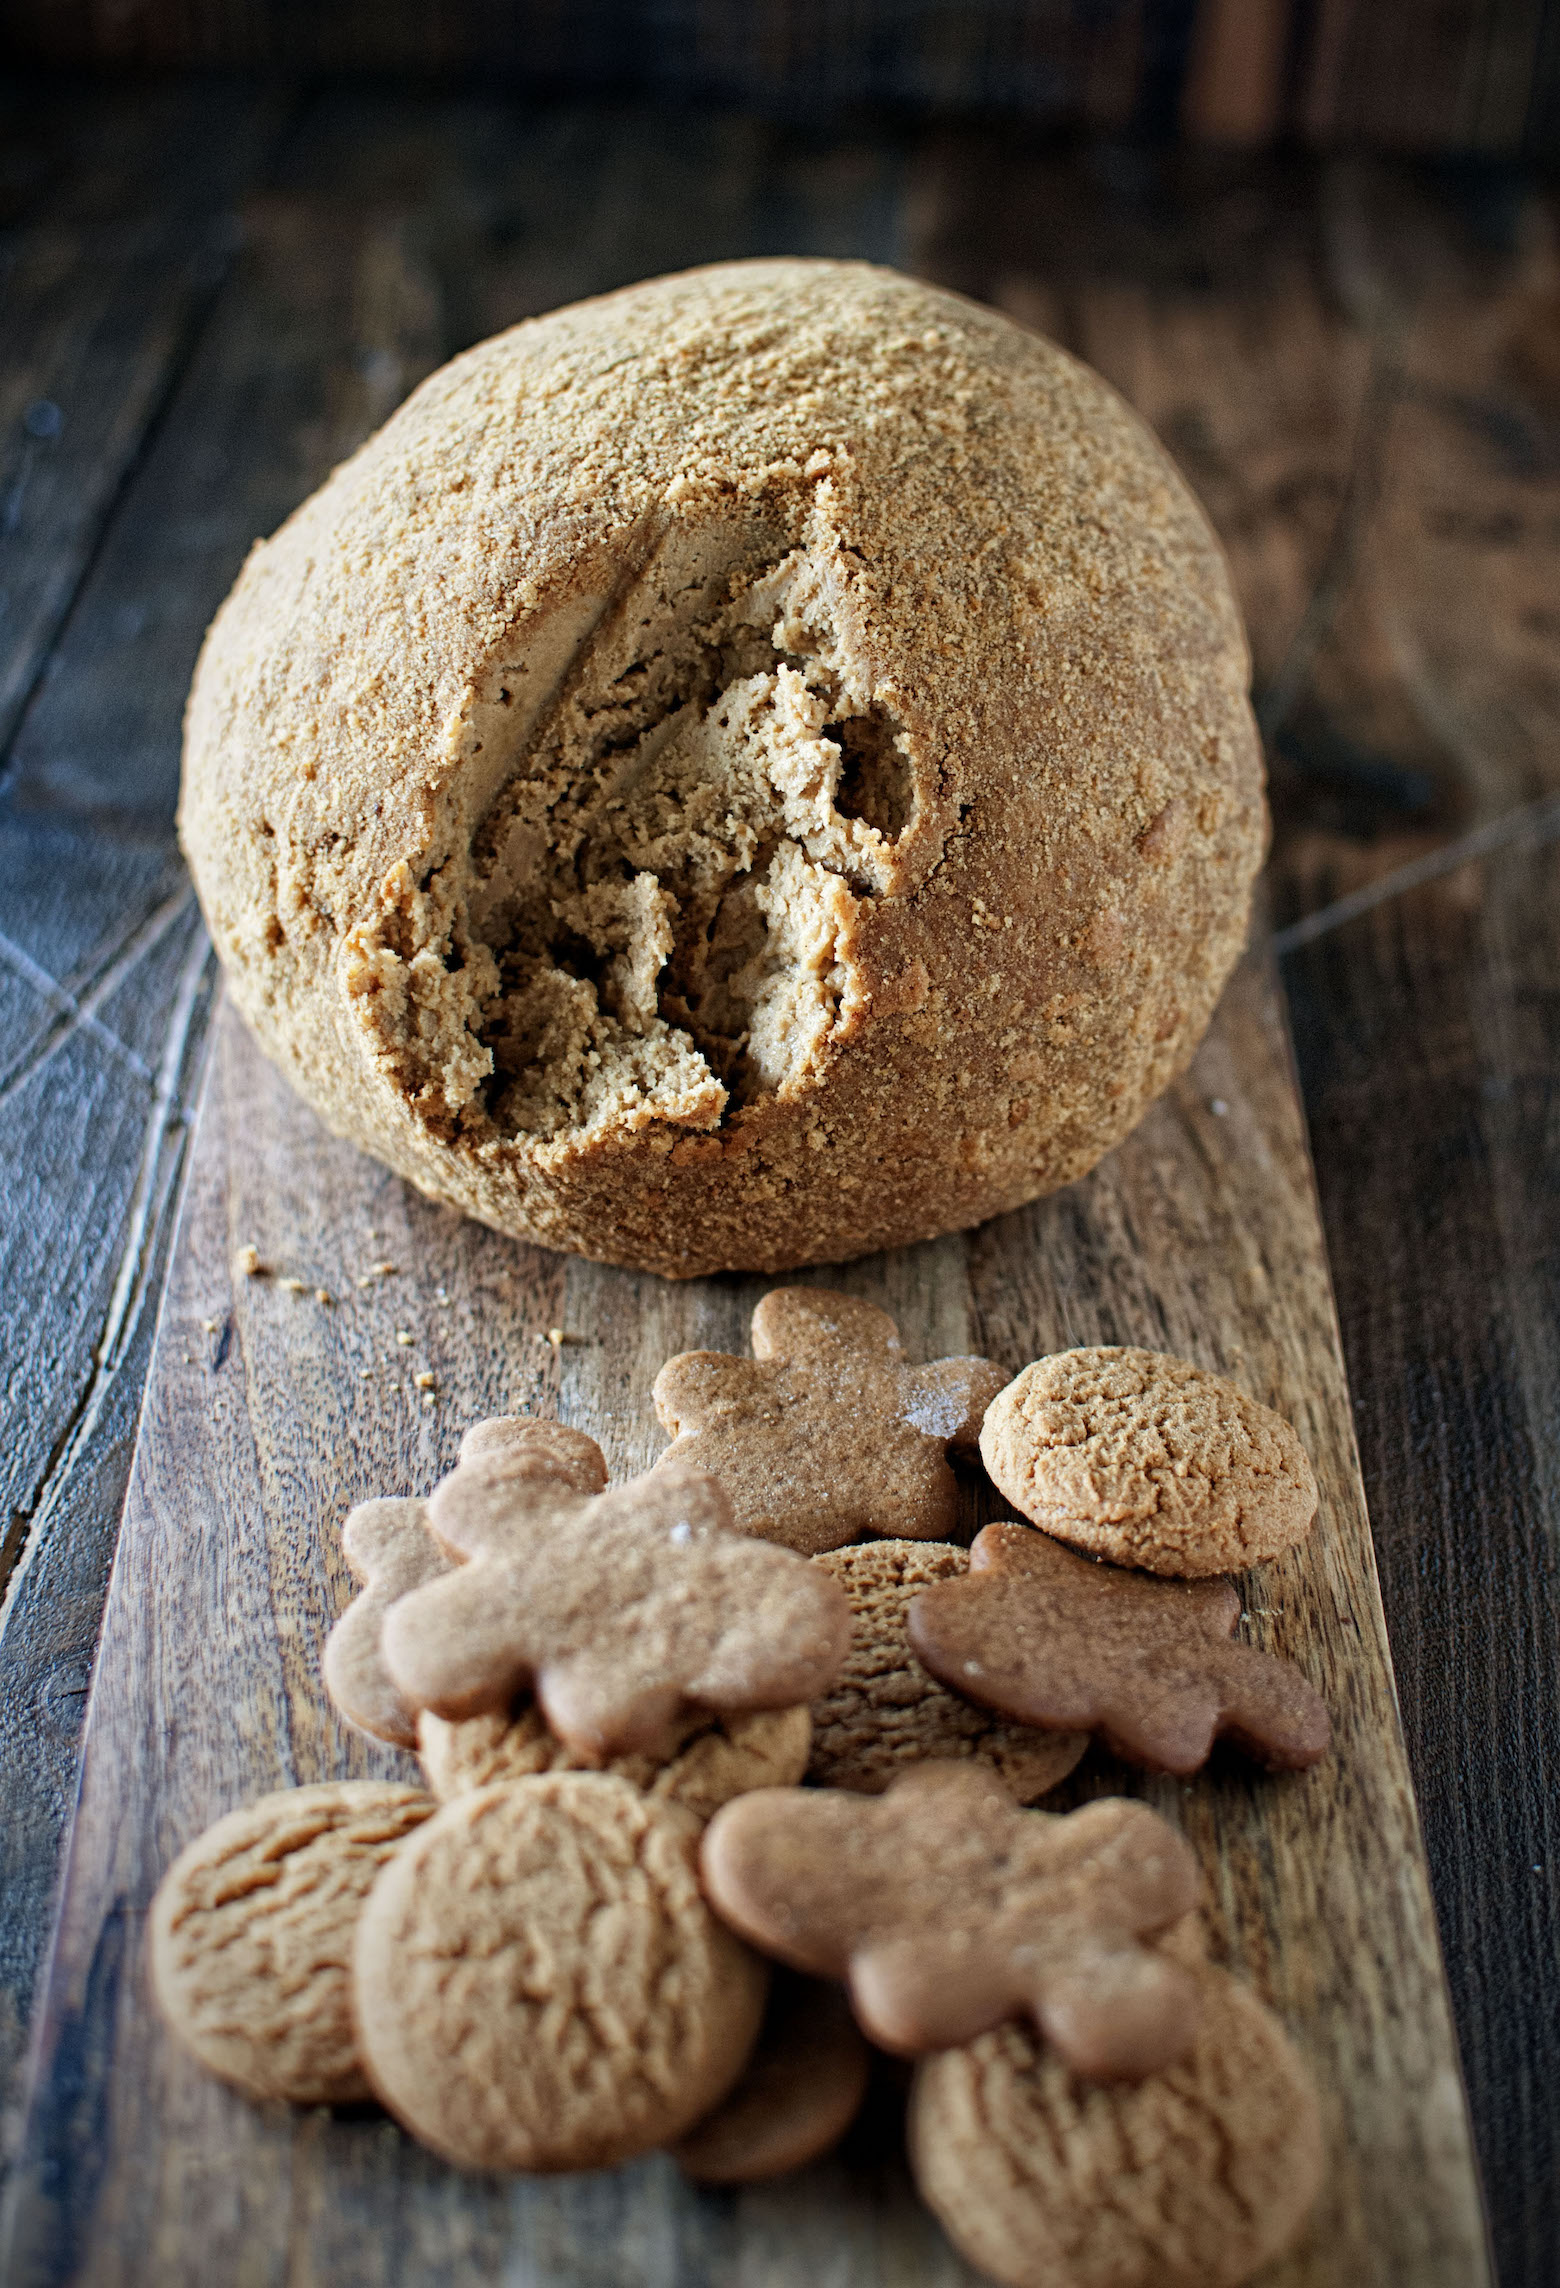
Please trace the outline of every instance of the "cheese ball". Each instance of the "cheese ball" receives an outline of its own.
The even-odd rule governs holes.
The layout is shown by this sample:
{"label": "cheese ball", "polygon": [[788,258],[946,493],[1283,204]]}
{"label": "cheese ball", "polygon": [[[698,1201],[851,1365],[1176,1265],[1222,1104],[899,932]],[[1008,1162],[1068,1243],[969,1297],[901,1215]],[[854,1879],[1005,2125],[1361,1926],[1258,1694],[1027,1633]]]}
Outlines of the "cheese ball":
{"label": "cheese ball", "polygon": [[1243,942],[1266,823],[1244,639],[1218,543],[1149,431],[1087,367],[989,310],[866,264],[779,259],[722,265],[632,287],[515,327],[446,365],[249,560],[206,639],[187,709],[181,835],[231,992],[262,1046],[324,1120],[429,1194],[521,1239],[675,1277],[836,1261],[972,1224],[1079,1177],[1122,1137],[1193,1052]]}

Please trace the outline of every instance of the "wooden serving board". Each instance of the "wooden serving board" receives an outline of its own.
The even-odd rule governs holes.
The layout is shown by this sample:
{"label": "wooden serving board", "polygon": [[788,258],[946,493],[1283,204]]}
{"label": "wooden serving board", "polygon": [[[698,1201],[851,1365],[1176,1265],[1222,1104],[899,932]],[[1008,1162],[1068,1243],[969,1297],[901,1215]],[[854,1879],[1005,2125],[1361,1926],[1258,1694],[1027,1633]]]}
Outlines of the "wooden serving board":
{"label": "wooden serving board", "polygon": [[[360,1497],[422,1490],[451,1463],[464,1425],[499,1410],[552,1409],[600,1439],[616,1476],[643,1468],[661,1447],[648,1392],[660,1362],[687,1346],[741,1350],[762,1282],[733,1277],[677,1286],[519,1247],[435,1207],[324,1132],[264,1063],[230,1010],[219,1019],[87,1718],[84,1771],[0,2254],[7,2288],[79,2281],[100,2288],[521,2284],[544,2288],[943,2288],[970,2281],[881,2140],[767,2188],[700,2196],[660,2157],[596,2178],[506,2181],[460,2177],[378,2118],[252,2107],[195,2067],[162,2031],[147,1994],[142,1925],[156,1879],[178,1848],[223,1811],[276,1786],[408,1769],[337,1724],[319,1686],[319,1645],[350,1593],[337,1528]],[[1307,2242],[1265,2277],[1267,2288],[1475,2288],[1489,2279],[1480,2204],[1413,1795],[1406,1767],[1328,1277],[1273,970],[1265,950],[1244,964],[1190,1073],[1092,1178],[980,1230],[817,1276],[894,1312],[913,1356],[984,1350],[1011,1367],[1066,1345],[1106,1341],[1171,1349],[1225,1373],[1297,1422],[1323,1489],[1320,1523],[1307,1547],[1248,1581],[1249,1635],[1295,1657],[1322,1689],[1335,1716],[1334,1752],[1314,1773],[1272,1780],[1228,1759],[1192,1783],[1142,1783],[1090,1753],[1080,1792],[1140,1791],[1187,1831],[1208,1871],[1215,1946],[1276,2005],[1313,2065],[1327,2111],[1331,2176]],[[277,1276],[245,1279],[232,1262],[251,1243]]]}

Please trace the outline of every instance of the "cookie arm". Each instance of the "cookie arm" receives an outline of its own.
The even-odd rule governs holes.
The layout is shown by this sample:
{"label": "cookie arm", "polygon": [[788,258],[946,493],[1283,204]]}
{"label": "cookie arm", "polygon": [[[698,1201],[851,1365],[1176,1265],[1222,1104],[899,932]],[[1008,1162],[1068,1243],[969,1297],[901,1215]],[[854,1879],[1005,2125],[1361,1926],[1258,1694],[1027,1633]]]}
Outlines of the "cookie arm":
{"label": "cookie arm", "polygon": [[652,1398],[659,1421],[672,1438],[697,1430],[722,1400],[751,1375],[751,1363],[719,1352],[696,1351],[678,1354],[664,1364],[652,1384]]}
{"label": "cookie arm", "polygon": [[982,1423],[988,1409],[1009,1380],[1002,1368],[983,1358],[975,1356],[944,1359],[919,1368],[907,1369],[904,1378],[906,1415],[917,1427],[944,1439],[949,1449],[965,1458],[977,1456]]}
{"label": "cookie arm", "polygon": [[1319,1761],[1330,1745],[1330,1716],[1321,1696],[1292,1662],[1241,1643],[1228,1647],[1225,1690],[1218,1730],[1271,1772],[1304,1769]]}

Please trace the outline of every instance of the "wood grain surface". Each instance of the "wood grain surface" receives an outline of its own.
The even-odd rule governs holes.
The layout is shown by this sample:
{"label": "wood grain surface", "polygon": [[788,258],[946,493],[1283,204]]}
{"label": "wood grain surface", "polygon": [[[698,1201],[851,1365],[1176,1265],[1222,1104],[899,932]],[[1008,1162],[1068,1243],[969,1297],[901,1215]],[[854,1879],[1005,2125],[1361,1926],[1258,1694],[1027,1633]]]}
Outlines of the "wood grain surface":
{"label": "wood grain surface", "polygon": [[[168,835],[180,704],[196,641],[249,538],[280,515],[427,364],[530,311],[652,270],[744,252],[813,251],[893,261],[1002,305],[1098,361],[1156,425],[1216,519],[1251,627],[1273,779],[1277,920],[1307,925],[1283,961],[1413,1767],[1504,2288],[1550,2288],[1560,2248],[1560,1865],[1551,1774],[1560,1758],[1559,1194],[1554,1143],[1560,1089],[1556,823],[1528,810],[1554,788],[1560,729],[1553,595],[1560,551],[1560,234],[1551,197],[1517,172],[1203,160],[1121,144],[1047,150],[1021,138],[845,128],[791,135],[740,115],[386,94],[81,82],[14,82],[0,98],[0,296],[8,376],[0,392],[0,686],[13,736],[0,753],[0,1362],[9,1433],[0,1463],[0,1575],[17,1560],[0,1624],[0,2107],[23,2033],[75,1776],[81,1712],[130,1461],[206,1029],[204,958]],[[1458,861],[1466,835],[1515,821],[1503,842]],[[53,437],[25,425],[40,400],[64,415]]]}
{"label": "wood grain surface", "polygon": [[[740,1348],[763,1282],[732,1277],[679,1286],[518,1247],[431,1205],[318,1129],[225,1013],[202,1111],[87,1722],[84,1772],[2,2262],[13,2288],[252,2280],[354,2284],[524,2277],[538,2288],[764,2280],[949,2284],[967,2279],[888,2156],[849,2156],[772,2189],[698,2196],[658,2159],[597,2179],[497,2183],[459,2178],[376,2120],[253,2108],[209,2080],[167,2038],[150,2008],[142,1954],[146,1905],[163,1866],[210,1819],[268,1787],[403,1768],[335,1721],[318,1682],[320,1641],[349,1594],[338,1525],[353,1500],[426,1488],[474,1416],[519,1408],[556,1412],[600,1438],[616,1476],[643,1467],[662,1446],[648,1391],[661,1360],[683,1347]],[[1318,1468],[1322,1522],[1308,1546],[1248,1581],[1248,1634],[1293,1654],[1323,1689],[1336,1718],[1334,1754],[1312,1774],[1274,1781],[1225,1759],[1195,1783],[1149,1783],[1144,1791],[1191,1836],[1207,1869],[1215,1947],[1275,2002],[1313,2064],[1327,2109],[1331,2173],[1310,2241],[1269,2275],[1270,2286],[1472,2288],[1488,2279],[1466,2117],[1393,1685],[1311,1182],[1270,966],[1254,957],[1241,972],[1191,1073],[1095,1175],[1057,1198],[983,1228],[827,1275],[895,1312],[914,1356],[982,1348],[1010,1366],[1069,1343],[1118,1340],[1174,1349],[1226,1373],[1294,1418]],[[1084,1794],[1136,1785],[1104,1761],[1084,1766]],[[235,1276],[234,1256],[252,1244],[270,1275]]]}

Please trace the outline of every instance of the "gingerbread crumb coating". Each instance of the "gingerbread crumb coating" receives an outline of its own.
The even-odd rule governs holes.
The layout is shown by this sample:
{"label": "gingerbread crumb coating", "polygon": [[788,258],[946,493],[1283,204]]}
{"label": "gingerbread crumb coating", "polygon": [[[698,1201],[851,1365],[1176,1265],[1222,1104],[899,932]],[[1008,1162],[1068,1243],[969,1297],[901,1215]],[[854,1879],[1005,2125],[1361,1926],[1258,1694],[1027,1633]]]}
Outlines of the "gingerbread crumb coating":
{"label": "gingerbread crumb coating", "polygon": [[728,264],[644,284],[522,324],[447,364],[250,559],[207,637],[188,705],[180,832],[233,995],[266,1050],[325,1119],[430,1194],[522,1238],[676,1276],[840,1260],[972,1223],[1076,1178],[1125,1133],[1192,1052],[1242,944],[1266,827],[1245,645],[1221,554],[1203,515],[1147,429],[1088,368],[993,311],[866,264],[787,260]]}
{"label": "gingerbread crumb coating", "polygon": [[1014,2023],[925,2061],[918,2070],[911,2108],[910,2145],[916,2184],[963,2256],[1011,2288],[1237,2288],[1296,2240],[1320,2188],[1324,2156],[1320,2111],[1312,2082],[1274,2014],[1224,1970],[1188,1962],[1202,2001],[1197,2043],[1186,2060],[1135,2084],[1094,2085],[1079,2078],[1025,2026]]}

